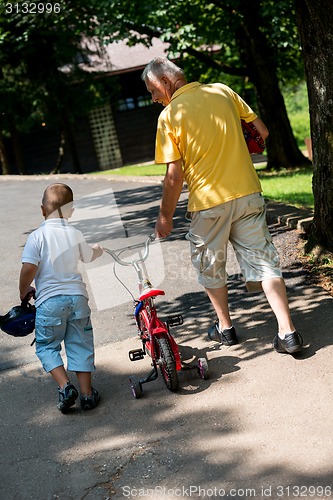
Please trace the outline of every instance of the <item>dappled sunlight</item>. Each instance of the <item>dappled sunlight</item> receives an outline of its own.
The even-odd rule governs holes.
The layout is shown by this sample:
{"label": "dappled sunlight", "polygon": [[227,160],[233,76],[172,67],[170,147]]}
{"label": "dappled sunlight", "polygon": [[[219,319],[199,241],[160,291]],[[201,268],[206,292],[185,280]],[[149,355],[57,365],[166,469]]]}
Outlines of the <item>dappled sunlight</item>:
{"label": "dappled sunlight", "polygon": [[[188,470],[178,469],[179,461],[199,464],[194,484],[208,485],[208,476],[210,484],[226,484],[240,487],[239,476],[241,470],[242,485],[254,486],[260,476],[262,482],[271,481],[281,484],[282,478],[296,461],[302,484],[309,484],[315,473],[323,477],[328,474],[332,457],[328,449],[323,453],[322,444],[330,429],[330,422],[313,428],[313,420],[321,408],[329,389],[317,400],[316,395],[319,389],[314,378],[309,391],[314,397],[302,399],[303,389],[301,381],[305,376],[303,372],[293,370],[290,357],[271,354],[270,369],[262,377],[264,365],[255,361],[245,370],[247,361],[231,355],[220,355],[219,361],[224,373],[220,380],[210,380],[197,382],[206,385],[208,399],[196,393],[190,399],[181,391],[177,394],[168,393],[162,380],[151,383],[144,397],[138,401],[132,398],[129,389],[121,380],[127,375],[121,360],[128,345],[127,341],[116,346],[116,358],[108,371],[104,371],[108,356],[105,347],[102,364],[99,368],[97,380],[103,399],[100,406],[92,413],[74,412],[65,416],[61,415],[50,400],[54,384],[37,381],[36,367],[29,367],[28,373],[32,380],[26,377],[17,379],[17,373],[11,372],[12,379],[16,379],[17,391],[26,393],[32,382],[37,385],[39,402],[47,401],[40,420],[37,415],[26,419],[24,440],[30,440],[37,430],[40,435],[39,444],[35,443],[40,455],[47,449],[46,461],[55,461],[60,469],[65,471],[74,464],[81,464],[82,470],[93,467],[100,472],[104,481],[118,469],[121,473],[116,487],[126,484],[143,484],[155,487],[157,481],[170,486],[170,480],[165,479],[173,472],[174,484],[192,484]],[[280,383],[290,377],[296,378],[298,405],[289,405],[290,392],[285,392]],[[139,465],[149,464],[144,479],[127,482]],[[281,421],[278,416],[282,405],[285,419],[290,423],[288,432],[281,436]],[[302,455],[298,448],[300,420],[302,423]],[[267,394],[274,392],[276,399],[267,404]],[[61,429],[61,441],[53,437]],[[307,475],[300,472],[308,470],[310,463],[311,456],[311,472]],[[307,415],[306,423],[301,419],[305,411]],[[238,367],[236,379],[232,367]],[[7,428],[7,436],[14,435]],[[290,453],[285,454],[286,445]],[[281,437],[276,441],[276,433]]]}
{"label": "dappled sunlight", "polygon": [[[333,458],[331,408],[332,391],[331,362],[333,353],[332,324],[332,297],[313,285],[299,263],[286,266],[284,272],[293,319],[304,339],[305,347],[299,356],[278,354],[273,350],[272,341],[277,331],[275,318],[263,294],[248,294],[235,263],[231,261],[229,272],[229,300],[232,317],[240,342],[232,347],[222,346],[208,338],[207,329],[215,319],[215,314],[203,289],[197,284],[190,261],[184,216],[186,201],[182,198],[175,219],[175,230],[170,238],[160,242],[165,265],[162,286],[167,294],[155,301],[162,320],[173,314],[183,314],[184,324],[170,329],[179,347],[184,364],[195,365],[199,356],[208,359],[209,379],[201,380],[196,369],[180,371],[178,393],[168,391],[160,374],[156,380],[144,385],[142,399],[133,398],[129,379],[130,375],[145,376],[151,369],[149,357],[131,363],[127,351],[140,347],[131,301],[99,312],[91,299],[97,370],[93,375],[93,386],[101,393],[101,403],[91,412],[82,412],[78,402],[67,415],[62,415],[56,407],[58,396],[56,384],[42,369],[30,344],[34,336],[18,339],[1,334],[0,379],[3,389],[1,448],[2,454],[3,484],[8,498],[14,498],[17,487],[29,498],[45,498],[46,487],[50,497],[70,498],[73,491],[78,498],[121,498],[133,487],[133,497],[138,495],[139,488],[190,488],[211,488],[238,489],[240,498],[245,498],[245,488],[251,488],[261,498],[264,487],[271,498],[277,498],[277,489],[299,484],[307,488],[331,485]],[[122,223],[129,236],[144,237],[154,225],[162,186],[120,185],[113,187]],[[13,240],[5,257],[2,309],[9,309],[7,301],[15,300],[19,256],[27,227],[22,221],[26,213],[34,213],[36,202],[46,180],[30,182],[31,194],[23,195],[25,207],[13,229]],[[96,218],[89,216],[88,236],[93,242],[97,236],[102,242],[111,231],[113,222],[106,216],[99,227],[97,214],[105,200],[92,195],[110,186],[94,180],[84,184],[77,180],[71,183],[88,210],[90,200],[96,208]],[[39,217],[37,213],[29,221],[28,227],[38,226]],[[274,226],[274,239],[278,242],[279,230]],[[36,469],[44,481],[36,481]],[[71,381],[76,384],[75,374],[70,373]]]}
{"label": "dappled sunlight", "polygon": [[134,444],[133,441],[133,436],[127,435],[109,435],[110,429],[109,427],[105,429],[105,435],[100,438],[100,429],[95,440],[93,433],[90,429],[90,436],[89,441],[85,442],[84,448],[82,450],[82,443],[79,444],[73,443],[73,446],[64,450],[60,450],[57,454],[56,459],[67,462],[81,462],[103,454],[107,451],[113,452],[123,448],[131,448],[135,449],[140,448],[140,445]]}

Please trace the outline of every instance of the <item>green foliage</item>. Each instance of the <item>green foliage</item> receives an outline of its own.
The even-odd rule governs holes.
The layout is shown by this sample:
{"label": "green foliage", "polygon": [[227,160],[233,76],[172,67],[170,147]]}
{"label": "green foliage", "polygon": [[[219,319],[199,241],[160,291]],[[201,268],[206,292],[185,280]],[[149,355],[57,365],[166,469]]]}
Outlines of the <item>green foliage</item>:
{"label": "green foliage", "polygon": [[[118,2],[112,2],[113,19],[117,22],[103,24],[101,31],[105,36],[112,35],[117,29],[119,38],[128,37],[131,44],[143,40],[149,45],[152,38],[156,37],[169,44],[169,56],[175,58],[180,66],[184,68],[188,81],[222,81],[233,88],[263,117],[269,129],[280,135],[275,151],[271,142],[270,149],[275,166],[278,162],[279,148],[282,152],[280,161],[285,165],[287,155],[291,167],[302,163],[302,156],[289,147],[294,144],[287,117],[279,89],[278,80],[284,85],[293,84],[304,79],[304,71],[295,19],[294,0],[256,0],[249,2],[242,0],[212,0],[208,2],[204,0],[162,0],[158,2],[135,0],[123,0]],[[275,113],[273,109],[281,97],[280,114]]]}
{"label": "green foliage", "polygon": [[83,1],[78,2],[61,0],[48,6],[58,6],[57,11],[37,13],[30,11],[29,3],[20,0],[11,4],[12,12],[7,12],[6,4],[2,5],[0,21],[0,99],[2,103],[0,129],[4,132],[10,130],[10,122],[14,122],[19,130],[26,131],[36,123],[46,122],[50,126],[58,126],[64,114],[71,118],[84,113],[93,105],[104,97],[102,86],[81,70],[79,63],[86,60],[90,50],[82,42],[85,37],[94,37],[97,24],[95,15],[96,9],[93,2]]}
{"label": "green foliage", "polygon": [[[181,59],[182,66],[187,67],[189,79],[204,79],[208,67],[214,68],[218,73],[216,80],[223,78],[222,74],[235,75],[244,79],[250,75],[250,68],[246,68],[246,62],[237,37],[240,30],[247,33],[254,21],[270,50],[270,56],[274,61],[279,74],[284,81],[295,80],[303,74],[295,17],[293,0],[281,0],[277,2],[270,0],[258,0],[250,3],[243,0],[213,0],[209,2],[202,0],[162,0],[158,2],[135,0],[109,1],[112,18],[101,22],[100,29],[104,36],[114,36],[116,30],[120,39],[126,37],[133,43],[144,39],[148,45],[152,37],[158,37],[170,44],[170,55]],[[196,50],[206,57],[196,59]]]}
{"label": "green foliage", "polygon": [[[251,80],[253,65],[249,65],[241,42],[246,34],[245,46],[250,46],[251,30],[256,29],[270,50],[268,59],[274,62],[273,66],[284,84],[297,81],[302,75],[299,45],[294,16],[293,0],[256,0],[250,3],[243,0],[211,0],[163,0],[159,2],[130,0],[59,0],[60,12],[40,13],[22,12],[23,5],[29,5],[23,0],[15,2],[15,11],[8,15],[3,2],[0,7],[0,100],[2,104],[0,119],[0,131],[10,133],[10,119],[15,122],[20,130],[26,131],[35,124],[47,123],[50,127],[59,127],[64,115],[70,121],[79,115],[85,114],[92,106],[106,98],[108,89],[80,69],[80,63],[88,61],[90,50],[82,41],[96,37],[101,42],[127,39],[130,45],[142,41],[149,46],[153,37],[158,37],[170,44],[170,55],[178,57],[190,80],[221,81],[231,86],[250,103],[257,112],[256,93]],[[299,118],[295,125],[298,129],[303,119]]]}
{"label": "green foliage", "polygon": [[[284,80],[293,79],[299,74],[300,56],[292,0],[281,0],[277,2],[266,0],[256,1],[248,8],[243,0],[234,0],[231,7],[229,0],[216,0],[209,2],[202,0],[164,0],[158,2],[135,0],[82,0],[78,2],[71,0],[59,0],[59,13],[22,13],[22,6],[28,4],[23,0],[18,0],[16,9],[9,16],[5,10],[5,3],[0,10],[0,96],[5,104],[5,112],[17,115],[21,126],[28,125],[38,117],[45,121],[45,114],[56,118],[63,108],[70,109],[73,115],[76,109],[83,110],[91,106],[95,99],[101,98],[104,91],[80,71],[78,62],[86,61],[90,50],[81,46],[83,37],[98,37],[99,41],[107,42],[127,38],[130,44],[136,43],[139,39],[149,45],[154,35],[170,43],[170,54],[179,55],[190,80],[221,80],[231,86],[254,105],[255,97],[253,88],[249,81],[245,62],[235,34],[243,26],[253,21],[249,17],[254,10],[258,17],[257,23],[270,48],[277,67]],[[73,81],[81,83],[80,91],[77,86],[69,86]],[[199,50],[204,57],[198,60],[195,56]],[[67,68],[67,72],[61,72],[58,68]]]}

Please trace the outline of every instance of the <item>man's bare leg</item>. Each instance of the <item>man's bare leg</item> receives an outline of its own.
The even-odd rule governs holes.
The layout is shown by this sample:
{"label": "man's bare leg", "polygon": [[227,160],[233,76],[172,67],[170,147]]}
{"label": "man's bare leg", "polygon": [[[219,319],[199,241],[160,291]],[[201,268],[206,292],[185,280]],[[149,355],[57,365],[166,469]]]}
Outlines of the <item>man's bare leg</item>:
{"label": "man's bare leg", "polygon": [[209,327],[208,331],[208,335],[211,340],[217,341],[224,345],[234,345],[238,343],[238,341],[235,329],[233,328],[229,312],[228,299],[228,294],[227,285],[217,289],[205,289],[218,317],[218,324],[215,324]]}
{"label": "man's bare leg", "polygon": [[229,310],[228,299],[228,290],[226,285],[221,288],[211,289],[213,288],[205,288],[208,296],[215,310],[219,320],[219,326],[221,330],[229,328],[232,326]]}
{"label": "man's bare leg", "polygon": [[276,317],[278,324],[278,335],[276,335],[273,341],[273,345],[275,350],[280,353],[286,353],[293,354],[301,351],[303,344],[302,338],[296,331],[293,323],[291,317],[284,280],[280,277],[262,281],[262,286],[267,299]]}
{"label": "man's bare leg", "polygon": [[278,331],[280,338],[284,338],[286,333],[287,334],[295,331],[295,328],[291,318],[285,284],[283,278],[274,278],[262,281],[262,287],[268,301],[276,317],[278,324]]}

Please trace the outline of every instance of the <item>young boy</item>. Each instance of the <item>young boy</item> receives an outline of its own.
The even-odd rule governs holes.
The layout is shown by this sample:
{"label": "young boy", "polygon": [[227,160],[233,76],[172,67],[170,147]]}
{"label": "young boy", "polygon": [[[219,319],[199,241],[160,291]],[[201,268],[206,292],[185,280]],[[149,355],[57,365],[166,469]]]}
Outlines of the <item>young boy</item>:
{"label": "young boy", "polygon": [[[68,364],[68,370],[76,372],[81,394],[80,399],[82,410],[95,409],[100,399],[98,392],[91,386],[91,372],[95,370],[93,332],[90,317],[86,287],[77,268],[79,261],[90,262],[102,255],[103,250],[97,243],[92,247],[87,244],[82,233],[68,224],[68,218],[73,214],[73,193],[70,187],[61,183],[56,183],[47,187],[43,196],[41,209],[45,220],[40,227],[29,235],[23,252],[19,286],[21,300],[28,295],[35,295],[36,315],[35,333],[36,339],[36,353],[46,372],[50,373],[58,385],[59,397],[58,409],[63,413],[73,406],[78,396],[78,392],[74,385],[70,382],[60,354],[62,341],[64,342]],[[36,290],[30,285],[35,280]]]}

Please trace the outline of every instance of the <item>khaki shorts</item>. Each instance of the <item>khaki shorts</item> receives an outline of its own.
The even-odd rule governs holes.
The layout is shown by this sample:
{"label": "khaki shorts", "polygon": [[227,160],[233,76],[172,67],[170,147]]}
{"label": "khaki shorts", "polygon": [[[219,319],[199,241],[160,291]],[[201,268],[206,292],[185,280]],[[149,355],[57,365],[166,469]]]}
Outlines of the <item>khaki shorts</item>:
{"label": "khaki shorts", "polygon": [[227,281],[226,265],[228,240],[232,245],[249,291],[256,291],[261,289],[261,281],[282,276],[277,250],[272,242],[272,238],[267,228],[265,203],[264,199],[260,193],[255,193],[217,206],[206,210],[194,212],[187,214],[191,221],[190,228],[186,238],[190,241],[192,262],[197,272],[198,282],[207,288],[219,288],[224,286]]}

